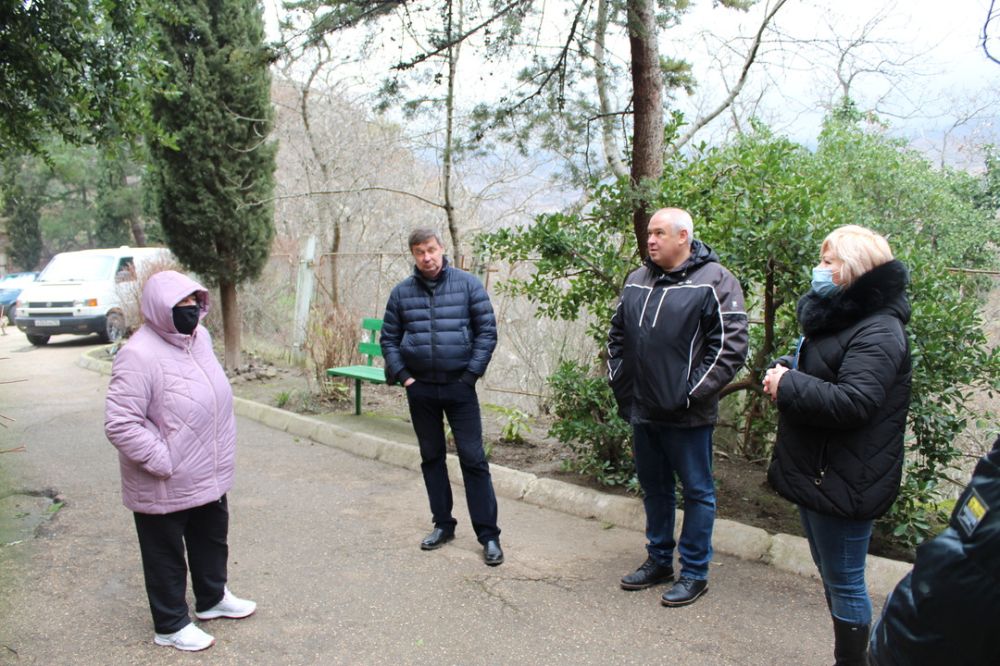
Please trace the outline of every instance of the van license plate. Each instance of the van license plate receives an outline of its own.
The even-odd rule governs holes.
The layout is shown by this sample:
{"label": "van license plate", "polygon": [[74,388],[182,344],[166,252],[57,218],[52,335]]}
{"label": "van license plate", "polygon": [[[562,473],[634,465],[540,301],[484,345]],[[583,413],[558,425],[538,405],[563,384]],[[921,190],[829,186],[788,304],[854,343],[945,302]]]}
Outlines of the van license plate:
{"label": "van license plate", "polygon": [[45,327],[55,327],[60,325],[60,322],[58,320],[46,319],[39,319],[34,322],[36,326]]}

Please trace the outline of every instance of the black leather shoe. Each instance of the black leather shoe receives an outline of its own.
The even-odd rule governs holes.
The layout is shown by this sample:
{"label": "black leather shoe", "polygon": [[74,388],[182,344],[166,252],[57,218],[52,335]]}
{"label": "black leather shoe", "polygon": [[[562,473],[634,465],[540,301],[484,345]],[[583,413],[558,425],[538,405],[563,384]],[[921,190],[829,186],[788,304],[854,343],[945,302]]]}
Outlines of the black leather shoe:
{"label": "black leather shoe", "polygon": [[485,563],[489,566],[496,566],[502,564],[504,560],[504,555],[498,540],[494,539],[488,541],[483,545],[484,559]]}
{"label": "black leather shoe", "polygon": [[693,603],[708,590],[707,580],[698,580],[682,576],[670,589],[662,595],[661,604],[665,606],[672,607],[684,606]]}
{"label": "black leather shoe", "polygon": [[448,542],[454,539],[454,531],[449,531],[442,528],[435,528],[428,536],[423,539],[420,545],[422,550],[433,550],[439,548]]}
{"label": "black leather shoe", "polygon": [[673,570],[672,566],[663,566],[656,562],[652,557],[648,557],[646,561],[634,572],[623,577],[620,582],[622,589],[629,590],[640,590],[673,580]]}

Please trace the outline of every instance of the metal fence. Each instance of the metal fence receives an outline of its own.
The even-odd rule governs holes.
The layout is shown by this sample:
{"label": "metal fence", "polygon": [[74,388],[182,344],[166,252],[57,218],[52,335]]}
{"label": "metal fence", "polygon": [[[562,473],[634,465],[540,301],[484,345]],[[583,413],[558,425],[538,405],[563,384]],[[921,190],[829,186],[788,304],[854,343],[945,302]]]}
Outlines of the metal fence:
{"label": "metal fence", "polygon": [[[307,315],[335,300],[342,308],[337,311],[357,322],[359,332],[362,317],[382,317],[387,299],[392,288],[413,271],[413,259],[408,253],[366,252],[325,253],[311,256],[308,241],[299,254],[272,254],[259,280],[240,288],[245,334],[270,350],[301,358],[304,338],[308,336]],[[510,295],[501,286],[512,277],[527,277],[535,268],[530,262],[488,264],[471,267],[461,257],[453,262],[458,268],[469,269],[481,279],[492,301],[498,324],[498,343],[489,370],[480,385],[486,401],[535,413],[542,409],[547,392],[546,379],[563,359],[583,361],[593,356],[593,346],[586,333],[586,320],[572,322],[556,321],[538,316],[537,307],[524,298]]]}

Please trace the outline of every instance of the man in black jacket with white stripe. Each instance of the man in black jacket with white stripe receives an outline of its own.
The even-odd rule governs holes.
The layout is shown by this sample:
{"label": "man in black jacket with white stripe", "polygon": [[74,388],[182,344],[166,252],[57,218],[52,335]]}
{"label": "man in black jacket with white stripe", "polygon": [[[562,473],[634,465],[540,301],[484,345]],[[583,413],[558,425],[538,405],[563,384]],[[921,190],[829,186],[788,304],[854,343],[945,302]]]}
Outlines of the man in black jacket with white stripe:
{"label": "man in black jacket with white stripe", "polygon": [[409,249],[415,261],[414,273],[393,288],[386,306],[380,340],[385,361],[387,384],[399,383],[405,387],[413,426],[418,439],[422,460],[421,466],[435,527],[421,543],[422,550],[434,550],[453,539],[456,523],[452,515],[453,500],[447,467],[444,416],[449,420],[460,463],[470,517],[478,540],[483,546],[485,563],[493,567],[503,562],[497,523],[497,503],[483,446],[481,416],[475,384],[485,372],[497,342],[496,321],[488,295],[477,277],[449,265],[440,236],[434,229],[417,229],[410,234]]}
{"label": "man in black jacket with white stripe", "polygon": [[[712,472],[712,434],[717,420],[719,393],[744,363],[747,352],[747,318],[741,286],[708,246],[693,238],[693,223],[687,211],[668,207],[653,214],[648,225],[648,259],[627,278],[609,333],[608,374],[622,417],[631,422],[637,475],[644,494],[648,559],[634,572],[621,578],[621,587],[629,591],[673,581],[673,550],[678,547],[681,576],[660,600],[664,606],[683,606],[694,602],[707,590],[708,568],[712,555],[711,539],[715,515],[715,496]],[[676,478],[680,479],[683,491],[684,519],[679,542],[674,539]]]}

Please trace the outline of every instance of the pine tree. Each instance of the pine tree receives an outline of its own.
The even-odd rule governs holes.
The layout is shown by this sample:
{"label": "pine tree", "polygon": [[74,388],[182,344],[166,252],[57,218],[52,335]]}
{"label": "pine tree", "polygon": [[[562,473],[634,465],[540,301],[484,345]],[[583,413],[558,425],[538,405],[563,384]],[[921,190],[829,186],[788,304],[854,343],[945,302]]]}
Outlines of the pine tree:
{"label": "pine tree", "polygon": [[170,69],[168,77],[172,90],[153,93],[152,116],[175,142],[175,146],[151,139],[152,169],[156,207],[167,243],[179,260],[211,285],[219,287],[225,335],[225,364],[228,369],[240,365],[240,317],[236,285],[258,276],[267,259],[273,234],[273,206],[267,202],[273,190],[276,146],[266,140],[271,127],[269,52],[264,46],[262,11],[256,0],[179,0],[160,8],[156,21],[160,54]]}
{"label": "pine tree", "polygon": [[16,268],[22,270],[35,270],[40,261],[43,246],[40,228],[41,209],[44,203],[44,196],[48,180],[45,169],[36,168],[33,158],[26,156],[8,156],[0,167],[0,199],[2,203],[0,215],[4,220],[9,242],[9,252],[12,264],[9,268]]}

